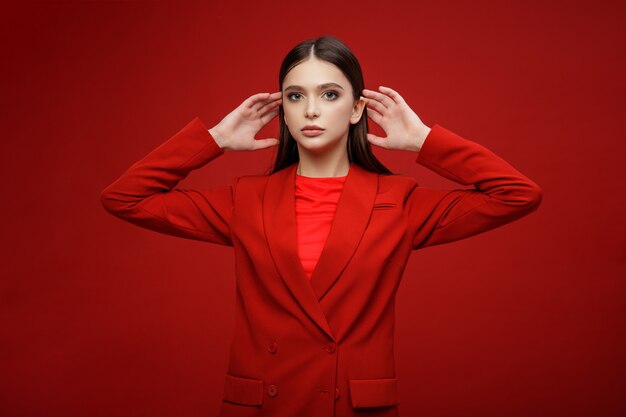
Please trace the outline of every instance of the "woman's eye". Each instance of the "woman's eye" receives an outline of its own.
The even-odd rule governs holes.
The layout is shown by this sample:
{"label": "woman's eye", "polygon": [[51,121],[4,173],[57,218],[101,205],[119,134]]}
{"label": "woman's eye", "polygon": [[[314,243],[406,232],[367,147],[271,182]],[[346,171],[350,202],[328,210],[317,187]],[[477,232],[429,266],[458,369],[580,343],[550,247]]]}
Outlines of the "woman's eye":
{"label": "woman's eye", "polygon": [[[335,100],[338,98],[338,94],[334,91],[328,91],[324,93],[324,96],[331,101]],[[287,95],[287,98],[291,101],[296,101],[300,100],[302,94],[298,93],[292,93]],[[297,97],[293,98],[295,97],[293,96],[299,96]]]}
{"label": "woman's eye", "polygon": [[294,101],[296,100],[292,98],[294,95],[301,95],[298,93],[292,93],[287,96],[289,100]]}

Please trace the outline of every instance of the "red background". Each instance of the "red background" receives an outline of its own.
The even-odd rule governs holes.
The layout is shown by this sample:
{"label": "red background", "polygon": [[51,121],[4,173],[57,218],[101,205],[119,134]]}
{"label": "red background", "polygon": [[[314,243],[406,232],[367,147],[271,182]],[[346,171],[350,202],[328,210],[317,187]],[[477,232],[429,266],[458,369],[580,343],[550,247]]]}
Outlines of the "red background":
{"label": "red background", "polygon": [[[231,248],[161,235],[123,222],[104,211],[99,200],[101,190],[130,166],[197,116],[211,127],[254,92],[277,91],[278,68],[286,52],[299,41],[325,34],[337,35],[353,49],[363,68],[367,89],[385,85],[397,90],[428,126],[437,123],[488,147],[539,184],[545,192],[541,208],[524,219],[468,239],[415,252],[409,261],[398,296],[396,351],[402,416],[624,416],[626,231],[624,219],[625,17],[623,2],[363,2],[318,1],[310,2],[187,4],[143,2],[38,2],[3,12],[2,38],[2,221],[0,385],[0,416],[210,416],[218,412],[234,315],[234,258]],[[274,150],[223,155],[181,183],[201,187],[229,184],[234,176],[266,172]],[[412,153],[375,149],[376,155],[395,172],[416,176],[423,186],[458,187],[415,163]],[[276,119],[256,137],[276,136]],[[383,133],[370,121],[373,133]]]}

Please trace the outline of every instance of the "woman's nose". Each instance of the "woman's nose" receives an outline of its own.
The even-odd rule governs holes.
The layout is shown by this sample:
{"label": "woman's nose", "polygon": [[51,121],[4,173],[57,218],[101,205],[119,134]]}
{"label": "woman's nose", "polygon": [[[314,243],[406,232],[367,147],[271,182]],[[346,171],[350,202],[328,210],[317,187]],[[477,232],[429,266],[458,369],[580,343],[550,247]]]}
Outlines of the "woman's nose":
{"label": "woman's nose", "polygon": [[305,117],[309,118],[312,117],[318,117],[319,115],[319,110],[318,110],[316,102],[312,100],[310,100],[307,105],[305,109]]}

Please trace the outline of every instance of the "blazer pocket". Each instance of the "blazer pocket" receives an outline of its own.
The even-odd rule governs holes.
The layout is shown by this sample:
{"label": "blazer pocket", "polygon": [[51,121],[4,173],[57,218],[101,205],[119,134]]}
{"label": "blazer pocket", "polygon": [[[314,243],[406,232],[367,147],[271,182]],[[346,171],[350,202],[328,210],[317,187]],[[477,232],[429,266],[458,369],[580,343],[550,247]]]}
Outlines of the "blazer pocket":
{"label": "blazer pocket", "polygon": [[223,395],[223,400],[226,401],[237,404],[248,405],[262,405],[264,397],[263,386],[263,380],[249,378],[239,377],[226,373]]}
{"label": "blazer pocket", "polygon": [[397,378],[390,378],[388,379],[364,379],[360,380],[352,379],[349,380],[350,396],[353,408],[375,407],[386,406],[391,406],[399,404],[398,397]]}
{"label": "blazer pocket", "polygon": [[373,208],[374,210],[385,209],[397,208],[397,203],[393,202],[381,202],[383,201],[374,203]]}

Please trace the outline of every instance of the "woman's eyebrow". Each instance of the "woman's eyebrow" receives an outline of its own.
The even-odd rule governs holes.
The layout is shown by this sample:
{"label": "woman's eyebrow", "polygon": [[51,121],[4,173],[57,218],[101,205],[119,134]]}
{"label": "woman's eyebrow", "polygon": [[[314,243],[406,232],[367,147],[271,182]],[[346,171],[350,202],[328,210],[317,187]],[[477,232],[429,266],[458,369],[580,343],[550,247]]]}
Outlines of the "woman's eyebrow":
{"label": "woman's eyebrow", "polygon": [[[320,84],[318,87],[319,90],[324,89],[330,87],[337,87],[343,90],[342,86],[338,84],[333,82],[329,82],[329,83]],[[291,85],[287,87],[286,87],[284,91],[295,90],[303,90],[305,89],[301,86],[297,85]]]}

